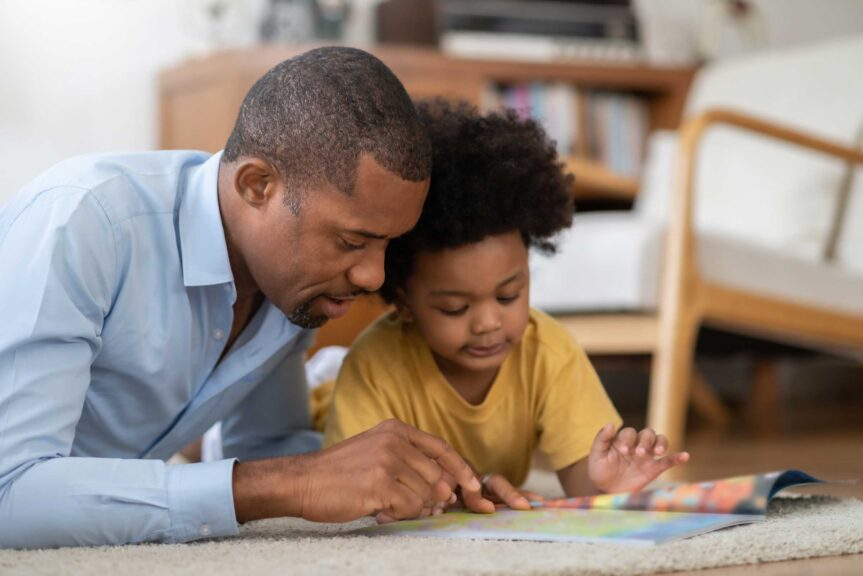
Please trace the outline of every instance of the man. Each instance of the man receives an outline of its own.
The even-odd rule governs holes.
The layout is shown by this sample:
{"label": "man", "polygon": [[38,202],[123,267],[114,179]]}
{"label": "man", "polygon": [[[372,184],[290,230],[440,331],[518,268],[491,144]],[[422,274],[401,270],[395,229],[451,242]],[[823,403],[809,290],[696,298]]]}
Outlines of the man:
{"label": "man", "polygon": [[[355,297],[382,285],[385,244],[414,226],[427,194],[431,148],[403,86],[381,62],[360,50],[327,47],[284,61],[251,88],[223,153],[165,152],[75,158],[55,166],[23,190],[0,214],[0,547],[37,547],[153,541],[179,542],[238,533],[238,522],[273,516],[297,516],[320,521],[347,521],[373,512],[386,519],[416,516],[453,497],[450,486],[457,482],[476,510],[492,506],[479,496],[479,484],[467,464],[440,440],[394,421],[320,453],[285,457],[319,449],[319,439],[310,429],[303,361],[315,327],[344,314]],[[163,461],[221,419],[225,461],[169,466]]]}

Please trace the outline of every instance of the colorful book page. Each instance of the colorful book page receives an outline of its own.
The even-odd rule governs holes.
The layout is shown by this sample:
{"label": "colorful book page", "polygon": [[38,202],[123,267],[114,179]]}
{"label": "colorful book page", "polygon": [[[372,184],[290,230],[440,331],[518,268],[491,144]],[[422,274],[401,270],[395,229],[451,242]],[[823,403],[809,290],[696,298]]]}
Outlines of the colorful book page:
{"label": "colorful book page", "polygon": [[609,542],[642,545],[651,545],[686,537],[737,524],[753,522],[761,518],[752,515],[700,514],[607,510],[591,510],[547,508],[528,511],[501,510],[489,515],[460,512],[450,512],[442,515],[366,528],[358,532],[367,535],[381,535],[506,540]]}
{"label": "colorful book page", "polygon": [[719,514],[742,514],[765,515],[768,500],[782,489],[797,485],[822,482],[815,478],[798,470],[788,470],[688,484],[674,485],[668,487],[638,492],[538,501],[531,503],[536,508],[590,509],[621,510],[643,510]]}

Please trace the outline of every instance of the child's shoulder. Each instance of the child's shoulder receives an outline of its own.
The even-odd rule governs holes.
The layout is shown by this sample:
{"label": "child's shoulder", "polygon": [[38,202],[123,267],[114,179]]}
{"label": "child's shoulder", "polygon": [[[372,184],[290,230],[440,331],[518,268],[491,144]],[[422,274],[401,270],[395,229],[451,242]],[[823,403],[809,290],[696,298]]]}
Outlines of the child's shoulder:
{"label": "child's shoulder", "polygon": [[397,312],[389,312],[381,316],[365,329],[353,342],[343,363],[338,381],[359,377],[368,385],[378,389],[407,390],[406,384],[414,380],[417,373],[424,365],[422,361],[422,339],[412,324],[403,322]]}
{"label": "child's shoulder", "polygon": [[383,314],[374,321],[359,334],[350,347],[351,352],[382,348],[392,350],[404,344],[404,336],[405,326],[399,314],[395,311],[390,311]]}
{"label": "child's shoulder", "polygon": [[528,326],[522,341],[523,345],[533,348],[532,353],[538,355],[546,355],[564,360],[572,357],[573,353],[581,349],[576,340],[566,327],[545,312],[531,307],[530,312]]}
{"label": "child's shoulder", "polygon": [[414,357],[417,347],[421,345],[421,339],[412,325],[405,323],[396,311],[390,311],[382,315],[366,328],[354,341],[350,347],[348,357],[353,361],[363,363],[372,362],[379,364],[382,358],[386,360],[385,364],[393,365],[407,362],[408,358]]}

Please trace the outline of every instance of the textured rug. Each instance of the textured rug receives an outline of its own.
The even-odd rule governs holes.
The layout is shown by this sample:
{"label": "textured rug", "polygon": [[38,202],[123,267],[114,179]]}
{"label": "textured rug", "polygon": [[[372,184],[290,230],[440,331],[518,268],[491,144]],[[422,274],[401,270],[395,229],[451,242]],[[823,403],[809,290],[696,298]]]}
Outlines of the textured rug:
{"label": "textured rug", "polygon": [[126,576],[150,576],[163,573],[201,575],[243,574],[254,575],[312,574],[340,576],[366,574],[404,576],[415,574],[534,574],[637,575],[857,553],[863,552],[863,500],[817,496],[776,498],[770,505],[766,522],[736,527],[650,548],[605,544],[479,541],[357,536],[348,533],[371,522],[366,520],[343,525],[319,525],[291,519],[268,520],[247,524],[238,538],[181,545],[153,545],[32,551],[0,550],[0,574],[82,574],[117,573]]}

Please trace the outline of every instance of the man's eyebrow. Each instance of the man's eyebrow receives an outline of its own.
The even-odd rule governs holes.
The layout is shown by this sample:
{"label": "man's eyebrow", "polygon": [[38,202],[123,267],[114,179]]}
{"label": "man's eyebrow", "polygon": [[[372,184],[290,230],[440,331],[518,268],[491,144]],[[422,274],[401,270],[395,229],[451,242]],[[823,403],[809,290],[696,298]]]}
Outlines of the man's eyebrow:
{"label": "man's eyebrow", "polygon": [[[470,292],[451,290],[433,290],[428,293],[432,296],[471,296]],[[498,289],[517,280],[522,276],[523,272],[519,271],[506,279],[497,285]]]}
{"label": "man's eyebrow", "polygon": [[384,240],[388,239],[388,236],[375,233],[362,229],[356,230],[347,230],[348,233],[353,234],[369,239]]}

